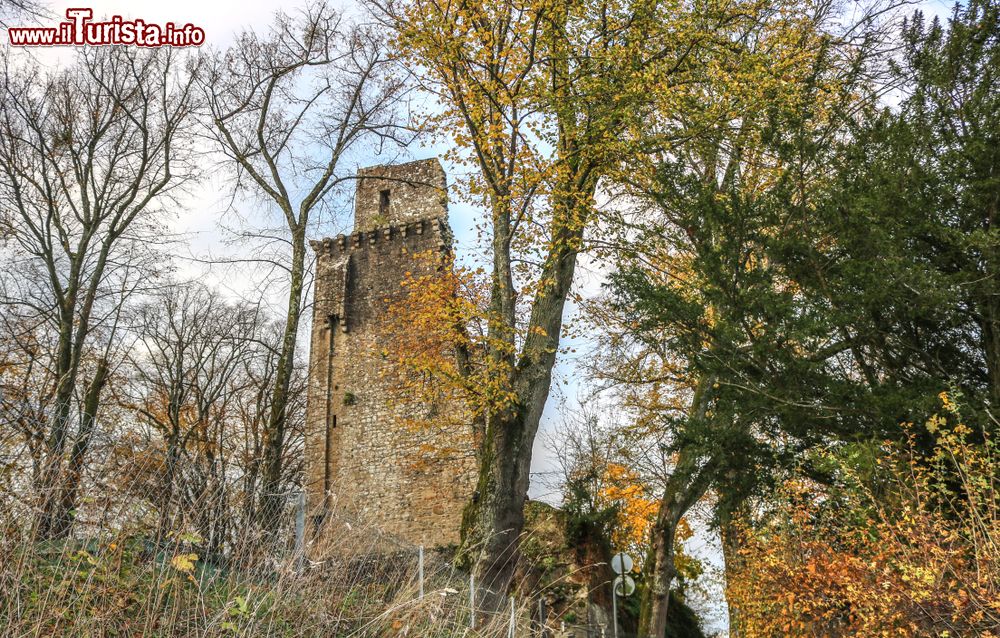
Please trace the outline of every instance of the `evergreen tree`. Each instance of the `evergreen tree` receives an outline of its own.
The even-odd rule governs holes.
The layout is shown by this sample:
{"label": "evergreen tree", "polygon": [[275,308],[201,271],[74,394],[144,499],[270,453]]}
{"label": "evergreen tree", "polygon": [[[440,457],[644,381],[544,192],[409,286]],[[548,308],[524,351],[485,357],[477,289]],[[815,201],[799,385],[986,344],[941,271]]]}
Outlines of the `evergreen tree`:
{"label": "evergreen tree", "polygon": [[[691,408],[681,419],[662,417],[673,437],[680,494],[666,494],[679,514],[711,487],[719,493],[719,520],[726,521],[750,497],[764,494],[782,468],[798,467],[822,480],[834,480],[808,464],[811,449],[899,435],[898,424],[926,411],[939,391],[958,390],[973,409],[994,414],[998,396],[997,218],[1000,170],[997,2],[980,0],[955,10],[947,30],[935,21],[928,27],[919,13],[903,26],[904,54],[892,74],[904,97],[897,109],[876,108],[864,100],[846,100],[822,106],[821,67],[812,81],[815,102],[777,102],[756,122],[744,117],[736,130],[662,160],[642,196],[651,205],[634,260],[625,262],[610,284],[614,315],[633,335],[618,345],[618,361],[646,360],[646,368],[631,367],[637,383],[668,386],[689,396]],[[723,170],[710,170],[721,158],[740,158]],[[756,133],[752,144],[740,143],[749,123]],[[652,367],[649,353],[665,353]]]}

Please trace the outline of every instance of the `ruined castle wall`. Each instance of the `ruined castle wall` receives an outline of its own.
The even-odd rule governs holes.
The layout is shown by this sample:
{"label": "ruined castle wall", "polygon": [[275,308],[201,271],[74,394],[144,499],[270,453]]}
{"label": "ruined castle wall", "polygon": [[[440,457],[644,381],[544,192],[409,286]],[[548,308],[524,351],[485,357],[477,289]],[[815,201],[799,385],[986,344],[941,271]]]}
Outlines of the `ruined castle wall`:
{"label": "ruined castle wall", "polygon": [[[323,513],[372,523],[381,530],[409,543],[435,547],[458,543],[462,510],[472,492],[475,476],[471,423],[461,419],[434,419],[435,427],[418,427],[413,424],[435,414],[463,415],[464,406],[455,400],[433,405],[413,400],[383,354],[388,308],[406,293],[401,283],[409,272],[418,277],[439,267],[450,250],[450,235],[445,218],[446,209],[437,188],[408,195],[413,202],[438,202],[423,207],[419,218],[400,210],[389,217],[386,225],[359,230],[349,235],[312,243],[318,255],[307,415],[306,462],[308,506],[317,525]],[[358,209],[359,219],[374,219],[372,209],[380,202],[362,199],[367,192],[377,194],[386,183],[370,182],[365,191],[359,183],[358,201],[370,203]],[[441,256],[442,260],[415,259],[429,253]],[[398,184],[393,182],[390,192],[393,202]],[[420,171],[423,176],[434,173],[430,169]]]}

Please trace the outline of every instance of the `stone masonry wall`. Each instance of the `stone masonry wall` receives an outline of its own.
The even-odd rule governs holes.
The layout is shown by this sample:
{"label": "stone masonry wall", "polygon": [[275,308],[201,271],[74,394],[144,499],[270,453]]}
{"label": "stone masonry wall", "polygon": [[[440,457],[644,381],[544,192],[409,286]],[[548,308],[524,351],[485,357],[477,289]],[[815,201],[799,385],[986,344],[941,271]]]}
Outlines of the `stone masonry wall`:
{"label": "stone masonry wall", "polygon": [[[423,429],[406,424],[407,419],[422,419],[433,413],[463,414],[463,406],[454,400],[444,405],[429,405],[406,398],[382,354],[383,327],[389,305],[403,294],[401,283],[408,272],[419,275],[439,267],[441,263],[414,257],[431,251],[444,257],[452,250],[442,169],[436,159],[395,166],[361,170],[356,199],[356,228],[352,235],[312,242],[317,257],[307,413],[306,452],[307,507],[313,516],[314,529],[322,534],[324,515],[360,519],[406,542],[433,547],[458,543],[462,510],[472,492],[476,477],[471,422]],[[385,211],[383,190],[389,190],[389,211]]]}
{"label": "stone masonry wall", "polygon": [[[384,165],[359,169],[355,201],[355,232],[404,222],[436,217],[447,218],[447,201],[446,176],[440,162],[436,158],[395,165]],[[383,200],[383,193],[388,194],[387,198]]]}

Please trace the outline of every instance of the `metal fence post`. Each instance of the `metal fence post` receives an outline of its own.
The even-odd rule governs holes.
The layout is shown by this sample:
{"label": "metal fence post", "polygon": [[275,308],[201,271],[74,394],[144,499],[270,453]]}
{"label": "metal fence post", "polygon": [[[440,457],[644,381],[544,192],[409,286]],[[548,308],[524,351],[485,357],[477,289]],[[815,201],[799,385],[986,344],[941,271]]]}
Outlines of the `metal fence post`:
{"label": "metal fence post", "polygon": [[514,614],[514,598],[512,595],[510,598],[510,624],[507,629],[507,638],[514,638],[514,625],[518,624]]}
{"label": "metal fence post", "polygon": [[304,566],[304,550],[306,495],[304,490],[299,492],[296,512],[295,525],[295,541],[296,565],[295,569],[296,573],[301,573]]}
{"label": "metal fence post", "polygon": [[418,562],[419,593],[420,598],[424,598],[424,547],[419,545]]}
{"label": "metal fence post", "polygon": [[[613,628],[612,630],[614,638],[618,638],[618,630],[617,607],[617,586],[612,582],[613,615]],[[603,634],[603,627],[602,632]]]}
{"label": "metal fence post", "polygon": [[476,626],[475,590],[475,582],[474,573],[470,573],[470,590],[469,594],[470,616],[470,628],[475,630]]}
{"label": "metal fence post", "polygon": [[515,600],[514,596],[510,596],[510,619],[508,633],[508,638],[515,638],[515,626],[516,622],[515,609]]}
{"label": "metal fence post", "polygon": [[538,601],[539,634],[541,638],[546,638],[546,625],[547,617],[546,619],[545,599],[540,597]]}

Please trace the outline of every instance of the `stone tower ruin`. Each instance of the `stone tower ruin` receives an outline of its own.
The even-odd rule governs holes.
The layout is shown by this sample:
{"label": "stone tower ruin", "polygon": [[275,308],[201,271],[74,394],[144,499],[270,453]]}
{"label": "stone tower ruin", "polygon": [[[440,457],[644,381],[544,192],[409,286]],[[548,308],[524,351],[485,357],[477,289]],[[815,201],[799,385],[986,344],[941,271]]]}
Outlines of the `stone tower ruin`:
{"label": "stone tower ruin", "polygon": [[310,242],[317,255],[305,442],[307,510],[312,513],[313,530],[321,537],[331,520],[362,521],[405,542],[433,547],[458,543],[462,510],[473,490],[475,476],[470,424],[418,428],[411,421],[448,410],[461,414],[459,404],[428,405],[404,393],[384,354],[385,325],[392,302],[402,299],[404,277],[428,274],[441,267],[451,250],[451,235],[447,220],[446,176],[437,158],[401,164],[371,167],[359,171],[356,189],[354,230],[350,235]]}

